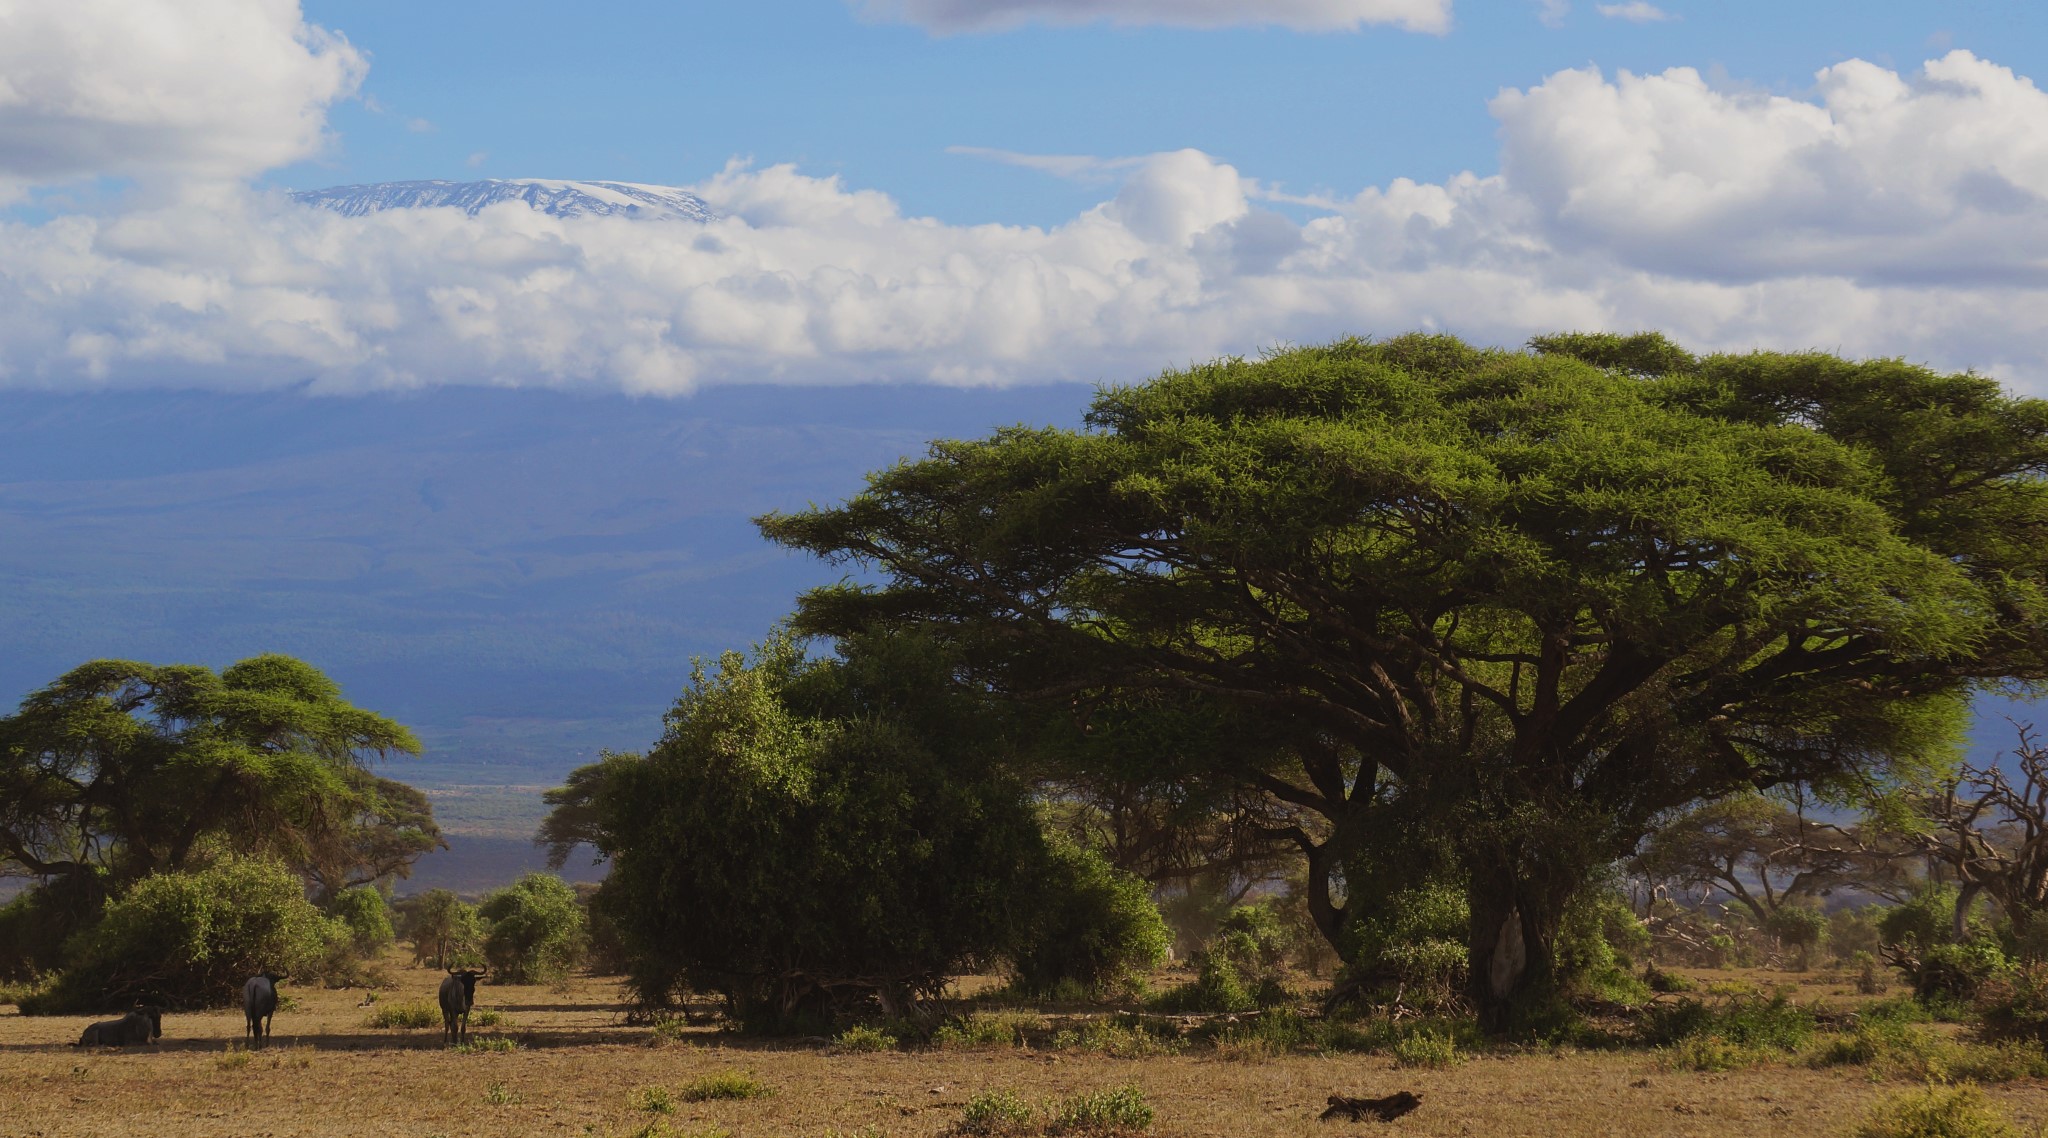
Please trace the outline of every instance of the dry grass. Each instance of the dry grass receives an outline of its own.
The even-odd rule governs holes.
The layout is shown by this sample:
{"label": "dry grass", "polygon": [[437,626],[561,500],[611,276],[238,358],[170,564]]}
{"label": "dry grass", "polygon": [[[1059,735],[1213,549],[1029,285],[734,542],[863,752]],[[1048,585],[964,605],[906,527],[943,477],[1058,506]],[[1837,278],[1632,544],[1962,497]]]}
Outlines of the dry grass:
{"label": "dry grass", "polygon": [[[1079,1050],[1051,1053],[1013,1046],[862,1053],[793,1044],[749,1046],[694,1028],[675,1046],[649,1048],[650,1028],[624,1025],[611,983],[580,978],[564,990],[483,986],[479,1006],[507,1013],[518,1025],[476,1036],[517,1040],[517,1050],[450,1052],[435,1033],[368,1029],[358,993],[295,989],[302,1011],[279,1014],[269,1048],[241,1051],[239,1012],[167,1016],[163,1045],[116,1053],[71,1049],[85,1018],[22,1018],[0,1007],[0,1137],[149,1134],[170,1138],[259,1133],[302,1136],[634,1135],[658,1120],[671,1134],[730,1132],[738,1138],[826,1138],[829,1134],[933,1138],[958,1123],[970,1099],[1004,1089],[1035,1106],[1125,1086],[1136,1086],[1157,1115],[1150,1133],[1161,1136],[1336,1138],[1346,1133],[1405,1135],[1823,1136],[1842,1138],[1899,1084],[1875,1083],[1861,1067],[1814,1069],[1788,1063],[1710,1074],[1672,1072],[1646,1052],[1469,1056],[1454,1068],[1397,1067],[1391,1055],[1220,1059],[1212,1050],[1129,1058]],[[1422,1108],[1393,1124],[1319,1124],[1316,1119],[1330,1093],[1377,1097],[1401,1088],[1423,1095]],[[2020,1080],[1983,1089],[1983,1097],[2029,1129],[2048,1122],[2048,1082]],[[684,1088],[734,1070],[746,1072],[778,1092],[768,1097],[685,1102]],[[431,999],[438,973],[393,967],[399,985],[379,1000]],[[1802,986],[1798,1000],[1833,994],[1824,982]],[[1753,979],[1777,984],[1799,978],[1763,973]],[[671,1111],[651,1113],[655,1097]]]}

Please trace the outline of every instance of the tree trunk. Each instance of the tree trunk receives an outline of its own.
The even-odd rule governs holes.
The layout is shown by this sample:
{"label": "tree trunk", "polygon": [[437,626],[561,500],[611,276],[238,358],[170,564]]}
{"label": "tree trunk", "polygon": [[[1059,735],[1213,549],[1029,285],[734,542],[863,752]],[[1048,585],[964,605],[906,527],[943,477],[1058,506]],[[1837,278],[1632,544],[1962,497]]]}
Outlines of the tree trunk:
{"label": "tree trunk", "polygon": [[1567,896],[1536,885],[1525,876],[1503,866],[1473,866],[1468,886],[1470,975],[1467,989],[1483,1031],[1495,1036],[1513,1033],[1530,1025],[1558,996],[1554,946]]}

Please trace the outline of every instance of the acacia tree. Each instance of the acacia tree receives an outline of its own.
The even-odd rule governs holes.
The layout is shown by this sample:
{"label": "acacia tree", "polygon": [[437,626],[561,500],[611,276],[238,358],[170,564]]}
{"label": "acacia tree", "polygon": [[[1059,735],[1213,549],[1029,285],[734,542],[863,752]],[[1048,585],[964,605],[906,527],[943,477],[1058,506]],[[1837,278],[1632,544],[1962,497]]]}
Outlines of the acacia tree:
{"label": "acacia tree", "polygon": [[1432,835],[1452,843],[1468,892],[1471,995],[1488,1029],[1504,1030],[1554,990],[1553,944],[1565,906],[1593,867],[1624,857],[1670,811],[1740,790],[1832,781],[1940,758],[1976,682],[2043,675],[2042,525],[2048,522],[2048,403],[2011,398],[1985,378],[1815,354],[1693,357],[1658,337],[1566,336],[1537,339],[1534,352],[1482,351],[1445,336],[1409,336],[1218,361],[1097,395],[1084,431],[1008,429],[980,441],[934,443],[928,458],[882,471],[844,505],[759,519],[772,540],[880,571],[880,581],[817,589],[803,599],[799,627],[828,632],[914,622],[946,636],[981,681],[1020,697],[1071,699],[1166,687],[1254,707],[1296,729],[1290,767],[1256,772],[1246,785],[1324,817],[1341,847],[1391,849],[1390,836]]}
{"label": "acacia tree", "polygon": [[151,873],[181,871],[209,845],[280,858],[329,889],[399,874],[439,839],[426,803],[415,791],[374,777],[365,766],[373,757],[418,753],[419,745],[405,727],[345,702],[334,682],[313,667],[290,657],[265,654],[223,669],[101,659],[74,669],[24,700],[17,713],[0,719],[0,872],[31,877],[48,896],[74,899],[62,909],[71,924],[91,920],[107,897]]}
{"label": "acacia tree", "polygon": [[1854,888],[1898,903],[1910,895],[1914,884],[1909,864],[1915,853],[1904,840],[1883,827],[1855,824],[1846,826],[1815,820],[1804,811],[1762,794],[1743,794],[1705,803],[1657,830],[1630,868],[1657,883],[1724,892],[1765,925],[1786,905],[1813,905],[1837,889]]}
{"label": "acacia tree", "polygon": [[2042,746],[2032,726],[2021,726],[2010,773],[1995,762],[1981,766],[1966,764],[1919,803],[1926,826],[1908,834],[1919,850],[1952,875],[1959,888],[1954,910],[1953,936],[1963,939],[1973,902],[1980,893],[1991,897],[2014,924],[2025,931],[2048,912],[2048,747]]}

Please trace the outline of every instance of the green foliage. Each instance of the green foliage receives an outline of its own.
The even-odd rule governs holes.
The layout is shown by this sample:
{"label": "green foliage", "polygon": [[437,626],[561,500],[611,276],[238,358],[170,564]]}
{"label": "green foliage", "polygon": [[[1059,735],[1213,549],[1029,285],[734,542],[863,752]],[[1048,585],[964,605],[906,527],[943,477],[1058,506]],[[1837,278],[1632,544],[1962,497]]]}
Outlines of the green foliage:
{"label": "green foliage", "polygon": [[381,1002],[373,1006],[366,1019],[366,1025],[372,1028],[417,1030],[442,1027],[444,1023],[442,1014],[436,1003],[426,1000]]}
{"label": "green foliage", "polygon": [[1683,1069],[1726,1070],[1796,1053],[1810,1041],[1818,1028],[1813,1012],[1793,1005],[1781,992],[1768,998],[1758,995],[1735,997],[1717,1006],[1689,998],[1650,1008],[1643,1017],[1642,1032],[1645,1042],[1670,1049],[1669,1060]]}
{"label": "green foliage", "polygon": [[349,939],[348,926],[324,916],[305,899],[302,880],[282,863],[255,857],[228,857],[204,869],[147,876],[106,909],[100,923],[74,937],[65,950],[73,961],[49,989],[22,1007],[24,1014],[68,1014],[131,1006],[140,998],[171,1008],[215,1007],[237,1002],[246,977],[264,969],[304,979],[315,978],[335,944]]}
{"label": "green foliage", "polygon": [[678,1093],[683,1102],[699,1102],[723,1100],[741,1100],[765,1097],[774,1093],[774,1089],[748,1072],[729,1070],[702,1076],[684,1085]]}
{"label": "green foliage", "polygon": [[1009,1089],[979,1093],[971,1098],[963,1110],[962,1118],[953,1129],[953,1133],[980,1138],[1005,1138],[1032,1133],[1037,1113],[1019,1096]]}
{"label": "green foliage", "polygon": [[1228,1013],[1250,1011],[1260,1006],[1255,992],[1247,988],[1232,958],[1225,953],[1209,952],[1204,955],[1196,979],[1165,991],[1147,1001],[1147,1007],[1154,1011],[1170,1014]]}
{"label": "green foliage", "polygon": [[635,1095],[637,1108],[643,1112],[661,1114],[673,1114],[676,1108],[676,1099],[665,1087],[647,1087],[642,1089]]}
{"label": "green foliage", "polygon": [[1026,1010],[1008,1011],[975,1012],[963,1018],[943,1024],[933,1032],[931,1042],[934,1047],[944,1049],[1024,1046],[1033,1035],[1041,1034],[1049,1029],[1045,1016]]}
{"label": "green foliage", "polygon": [[363,886],[346,890],[338,894],[326,909],[329,915],[340,920],[349,928],[349,949],[359,957],[368,958],[376,956],[394,943],[395,937],[388,904],[382,894],[374,888]]}
{"label": "green foliage", "polygon": [[516,1040],[501,1036],[471,1036],[449,1050],[458,1053],[504,1053],[520,1050],[520,1045]]}
{"label": "green foliage", "polygon": [[483,962],[484,923],[475,906],[464,902],[448,889],[436,888],[406,899],[397,906],[402,934],[412,943],[415,965],[430,962],[437,969],[481,966]]}
{"label": "green foliage", "polygon": [[1765,930],[1783,945],[1796,950],[1801,970],[1808,966],[1814,952],[1824,943],[1830,928],[1829,918],[1815,907],[1787,903],[1774,909],[1764,923]]}
{"label": "green foliage", "polygon": [[1971,1086],[1949,1087],[1930,1086],[1922,1090],[1906,1092],[1890,1097],[1873,1108],[1855,1132],[1855,1138],[2020,1138],[2020,1133],[1997,1109],[1984,1102],[1981,1093]]}
{"label": "green foliage", "polygon": [[1419,1032],[1401,1038],[1392,1048],[1396,1066],[1432,1069],[1447,1069],[1456,1065],[1461,1061],[1454,1038],[1448,1033]]}
{"label": "green foliage", "polygon": [[1056,1033],[1051,1044],[1055,1050],[1078,1050],[1120,1059],[1135,1059],[1177,1054],[1185,1049],[1186,1042],[1176,1029],[1128,1017],[1105,1017],[1088,1021],[1079,1030],[1067,1029]]}
{"label": "green foliage", "polygon": [[1922,957],[1934,948],[1953,940],[1954,912],[1958,896],[1955,886],[1941,885],[1921,889],[1905,902],[1885,910],[1876,924],[1882,944],[1903,947]]}
{"label": "green foliage", "polygon": [[489,894],[477,910],[489,929],[482,948],[496,982],[511,984],[549,983],[564,978],[580,959],[584,946],[586,922],[573,889],[557,876],[530,871],[510,886]]}
{"label": "green foliage", "polygon": [[[845,993],[865,989],[892,1015],[939,987],[965,960],[996,958],[1018,946],[1040,887],[1055,871],[1024,787],[991,764],[1000,742],[996,710],[950,683],[947,664],[922,643],[898,639],[850,642],[837,659],[807,662],[794,642],[773,640],[751,664],[734,652],[696,675],[669,715],[663,741],[642,761],[612,763],[596,802],[612,870],[595,903],[617,924],[634,962],[629,980],[646,1004],[661,1006],[684,984],[724,993],[742,1023],[758,1030],[829,1023]],[[1089,959],[1121,964],[1116,947],[1148,944],[1146,928],[1134,923],[1126,933],[1106,936]]]}
{"label": "green foliage", "polygon": [[1987,1037],[1997,1039],[2016,1039],[2048,1044],[2048,964],[2035,963],[2018,966],[1988,978],[1975,993],[1976,1011]]}
{"label": "green foliage", "polygon": [[1882,906],[1871,905],[1854,909],[1846,908],[1837,910],[1828,916],[1829,925],[1825,940],[1830,953],[1839,961],[1860,967],[1864,957],[1875,959],[1883,942],[1878,929],[1878,920],[1885,910]]}
{"label": "green foliage", "polygon": [[1058,1103],[1045,1130],[1046,1135],[1084,1135],[1105,1138],[1143,1133],[1154,1121],[1154,1112],[1137,1086],[1123,1087],[1071,1096]]}
{"label": "green foliage", "polygon": [[111,876],[104,868],[56,877],[42,885],[25,890],[0,907],[0,979],[26,980],[52,973],[65,964],[64,943],[69,936],[97,920],[110,895]]}
{"label": "green foliage", "polygon": [[1043,995],[1067,985],[1095,995],[1128,985],[1164,959],[1171,936],[1144,882],[1111,866],[1101,855],[1060,837],[1048,841],[1049,864],[1038,884],[1028,927],[1019,935],[1020,945],[1010,953],[1018,991],[1028,995]]}
{"label": "green foliage", "polygon": [[877,1027],[862,1024],[850,1027],[834,1038],[833,1042],[840,1050],[851,1053],[870,1053],[895,1050],[898,1042],[895,1037]]}
{"label": "green foliage", "polygon": [[1554,946],[1558,978],[1570,987],[1619,1003],[1640,1003],[1648,994],[1644,985],[1631,974],[1636,960],[1649,951],[1650,935],[1625,898],[1615,887],[1595,883],[1577,892],[1565,908]]}
{"label": "green foliage", "polygon": [[1470,958],[1466,942],[1471,921],[1464,891],[1452,882],[1438,881],[1397,891],[1360,913],[1350,932],[1352,948],[1347,974],[1377,987],[1401,990],[1405,999],[1426,1007],[1447,1007],[1464,987]]}

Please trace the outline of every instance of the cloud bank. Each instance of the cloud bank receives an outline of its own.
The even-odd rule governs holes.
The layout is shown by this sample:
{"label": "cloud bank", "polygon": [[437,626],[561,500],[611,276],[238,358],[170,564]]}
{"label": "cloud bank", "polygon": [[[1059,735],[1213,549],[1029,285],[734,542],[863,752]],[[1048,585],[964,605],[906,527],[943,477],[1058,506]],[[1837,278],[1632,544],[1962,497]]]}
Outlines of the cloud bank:
{"label": "cloud bank", "polygon": [[33,185],[96,177],[234,180],[313,155],[323,146],[326,107],[356,90],[368,65],[362,55],[338,35],[307,24],[292,0],[0,0],[0,205]]}
{"label": "cloud bank", "polygon": [[[465,382],[679,392],[707,383],[896,381],[965,384],[1134,379],[1169,364],[1274,344],[1435,328],[1508,345],[1548,330],[1660,328],[1699,348],[1813,347],[1979,368],[2048,391],[2048,96],[2013,71],[1959,50],[1906,75],[1857,60],[1822,70],[1808,99],[1716,89],[1688,68],[1648,76],[1573,69],[1496,97],[1501,172],[1430,183],[1399,180],[1342,198],[1288,196],[1210,155],[1185,150],[1123,161],[982,154],[1072,176],[1114,174],[1104,201],[1057,226],[955,225],[904,215],[889,196],[789,168],[734,165],[692,188],[724,216],[706,225],[545,216],[515,203],[482,211],[396,210],[350,219],[247,189],[236,177],[319,145],[323,108],[360,78],[362,60],[341,40],[300,23],[289,3],[207,0],[204,12],[241,14],[239,49],[268,59],[235,77],[198,79],[152,63],[192,89],[151,110],[183,144],[109,159],[93,131],[67,150],[21,124],[139,122],[117,82],[82,65],[100,57],[63,16],[0,0],[0,14],[70,52],[78,74],[0,69],[0,173],[31,185],[107,174],[149,178],[153,189],[122,211],[0,223],[0,385],[58,388],[171,384],[250,389],[302,383],[333,392]],[[271,102],[223,95],[260,81]]]}
{"label": "cloud bank", "polygon": [[904,21],[942,33],[1006,30],[1027,24],[1075,25],[1097,22],[1201,28],[1236,26],[1274,26],[1309,32],[1352,31],[1368,25],[1391,25],[1415,32],[1441,33],[1450,29],[1452,0],[857,0],[857,8],[868,18]]}

